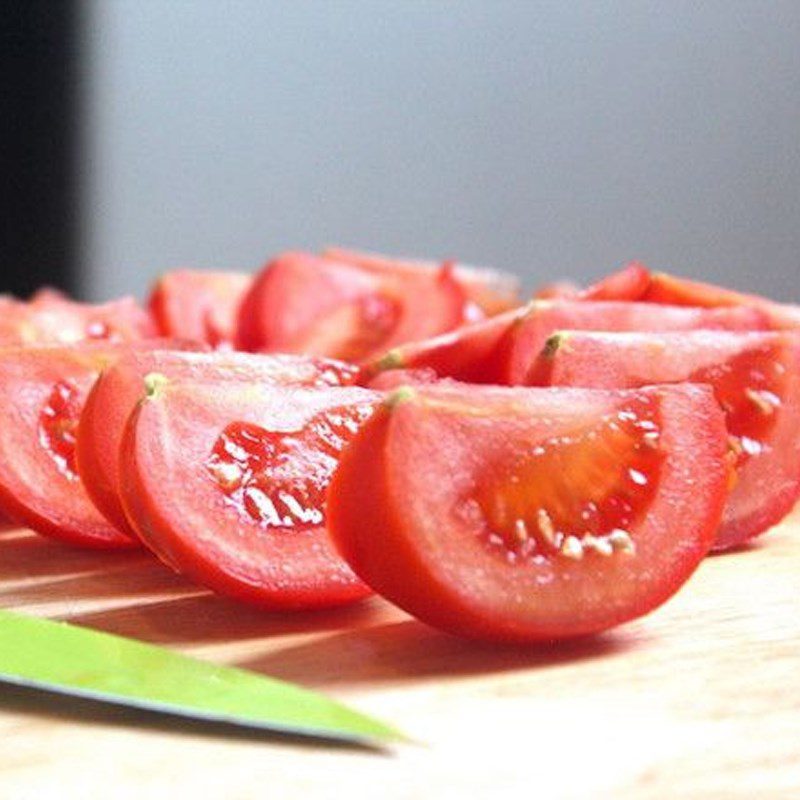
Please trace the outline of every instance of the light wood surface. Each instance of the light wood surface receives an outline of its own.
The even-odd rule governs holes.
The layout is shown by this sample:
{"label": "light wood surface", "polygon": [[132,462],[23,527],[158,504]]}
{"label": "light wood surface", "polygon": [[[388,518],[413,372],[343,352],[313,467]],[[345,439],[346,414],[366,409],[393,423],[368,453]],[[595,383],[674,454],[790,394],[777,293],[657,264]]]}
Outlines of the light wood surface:
{"label": "light wood surface", "polygon": [[397,724],[421,743],[382,754],[289,741],[163,720],[150,715],[0,687],[0,798],[318,798],[481,798],[485,797],[800,798],[800,513],[795,516],[746,551],[707,559],[678,596],[650,616],[598,638],[554,647],[506,649],[462,642],[432,630],[377,600],[335,613],[271,616],[210,596],[178,578],[145,555],[105,555],[69,549],[21,530],[0,533],[0,604],[166,645],[206,658],[243,666],[319,689]]}

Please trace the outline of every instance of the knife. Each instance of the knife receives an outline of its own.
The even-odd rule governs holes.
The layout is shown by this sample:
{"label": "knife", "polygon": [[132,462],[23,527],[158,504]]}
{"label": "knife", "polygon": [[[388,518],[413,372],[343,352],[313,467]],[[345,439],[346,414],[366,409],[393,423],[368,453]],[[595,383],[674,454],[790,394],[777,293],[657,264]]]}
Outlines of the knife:
{"label": "knife", "polygon": [[312,691],[243,669],[227,667],[192,658],[170,649],[66,623],[0,610],[0,682],[210,722],[224,723],[283,734],[328,739],[346,743],[372,745],[408,740],[395,728]]}

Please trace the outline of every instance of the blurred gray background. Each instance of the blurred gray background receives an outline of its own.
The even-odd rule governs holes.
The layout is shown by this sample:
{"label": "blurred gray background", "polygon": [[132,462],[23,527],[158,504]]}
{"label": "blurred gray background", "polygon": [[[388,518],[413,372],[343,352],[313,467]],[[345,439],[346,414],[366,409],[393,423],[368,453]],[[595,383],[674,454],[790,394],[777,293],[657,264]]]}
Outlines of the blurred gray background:
{"label": "blurred gray background", "polygon": [[587,280],[636,257],[654,266],[800,301],[800,2],[536,2],[397,0],[259,2],[199,0],[92,0],[84,24],[88,86],[83,182],[88,198],[83,235],[83,295],[98,299],[125,292],[141,294],[160,271],[179,265],[254,269],[277,250],[337,243],[395,253],[450,257],[517,270],[530,282],[564,276]]}

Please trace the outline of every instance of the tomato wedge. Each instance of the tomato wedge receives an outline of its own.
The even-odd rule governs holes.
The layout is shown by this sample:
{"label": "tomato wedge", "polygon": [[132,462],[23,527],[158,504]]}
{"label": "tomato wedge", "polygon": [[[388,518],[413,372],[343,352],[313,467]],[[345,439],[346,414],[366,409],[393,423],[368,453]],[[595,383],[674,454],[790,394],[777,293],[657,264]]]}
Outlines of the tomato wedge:
{"label": "tomato wedge", "polygon": [[82,411],[77,433],[76,452],[78,470],[87,493],[99,511],[117,528],[135,539],[137,535],[126,518],[120,499],[118,456],[126,423],[137,403],[144,396],[144,378],[154,372],[173,380],[290,384],[322,387],[352,384],[357,373],[356,368],[341,362],[294,355],[260,355],[240,353],[215,353],[164,351],[130,351],[102,373],[89,394]]}
{"label": "tomato wedge", "polygon": [[648,268],[639,262],[634,261],[627,264],[620,270],[607,276],[580,293],[580,299],[587,300],[628,300],[633,301],[642,297],[650,285],[651,277]]}
{"label": "tomato wedge", "polygon": [[8,297],[0,299],[0,344],[5,345],[49,343],[71,343],[85,341],[102,341],[113,343],[133,341],[154,336],[155,330],[149,315],[130,297],[102,304],[86,304],[73,301],[51,290],[36,295],[32,301],[24,302]]}
{"label": "tomato wedge", "polygon": [[370,592],[334,551],[325,527],[324,492],[343,446],[371,413],[379,395],[359,387],[312,388],[255,384],[157,380],[150,379],[151,393],[138,406],[128,423],[120,454],[122,501],[127,515],[142,540],[169,566],[221,594],[270,609],[296,609],[334,606],[358,600]]}
{"label": "tomato wedge", "polygon": [[647,267],[639,262],[633,260],[619,270],[603,278],[599,281],[584,289],[571,282],[564,281],[547,284],[539,288],[534,295],[534,299],[591,300],[597,301],[604,300],[635,301],[643,298],[650,284],[651,276]]}
{"label": "tomato wedge", "polygon": [[100,371],[120,353],[117,346],[101,344],[7,348],[0,350],[0,381],[5,391],[0,405],[0,512],[44,534],[72,544],[100,548],[128,548],[136,546],[136,542],[108,523],[93,506],[80,484],[75,456],[75,432],[83,403]]}
{"label": "tomato wedge", "polygon": [[637,331],[675,331],[704,329],[717,330],[757,330],[769,327],[766,317],[757,309],[740,307],[711,309],[695,308],[628,302],[537,301],[532,303],[525,317],[509,329],[495,356],[502,371],[499,382],[511,385],[527,384],[529,371],[550,336],[560,330]]}
{"label": "tomato wedge", "polygon": [[650,273],[648,269],[637,262],[632,262],[621,270],[608,276],[585,290],[571,290],[567,288],[560,296],[565,299],[626,301],[637,301],[671,305],[710,308],[741,306],[757,309],[766,317],[771,329],[792,329],[800,327],[800,305],[779,303],[760,296],[745,293],[704,282],[693,280],[662,272]]}
{"label": "tomato wedge", "polygon": [[526,306],[457,329],[433,338],[413,342],[394,348],[362,366],[362,379],[370,381],[388,370],[431,370],[438,375],[472,383],[501,383],[504,376],[502,355],[499,351],[501,343],[527,312]]}
{"label": "tomato wedge", "polygon": [[728,489],[724,418],[709,388],[686,384],[625,391],[423,385],[393,393],[359,432],[343,454],[328,491],[328,526],[337,546],[358,575],[382,595],[425,622],[468,638],[522,642],[569,637],[597,632],[646,613],[670,597],[690,575],[711,546]]}
{"label": "tomato wedge", "polygon": [[530,375],[531,384],[604,388],[632,388],[648,384],[687,381],[710,383],[725,413],[738,477],[728,501],[714,549],[727,549],[765,531],[789,513],[800,495],[800,335],[786,332],[746,333],[696,331],[658,334],[569,332],[552,336]]}
{"label": "tomato wedge", "polygon": [[323,257],[377,271],[411,275],[430,274],[445,265],[452,264],[454,278],[461,285],[470,301],[486,316],[492,316],[516,307],[520,305],[519,293],[520,289],[518,279],[509,273],[491,268],[467,265],[459,262],[437,262],[426,260],[392,258],[387,256],[335,247],[330,247],[323,252]]}
{"label": "tomato wedge", "polygon": [[549,337],[558,330],[635,330],[644,331],[710,329],[753,330],[768,328],[768,321],[761,311],[751,308],[701,309],[655,305],[643,303],[574,301],[534,301],[527,306],[431,339],[401,346],[364,366],[364,377],[370,380],[386,369],[432,369],[441,377],[449,377],[468,382],[518,385],[526,383],[529,370]]}
{"label": "tomato wedge", "polygon": [[161,335],[204,342],[214,347],[232,344],[235,338],[239,307],[252,282],[252,275],[233,271],[206,271],[186,269],[178,269],[169,272],[160,277],[151,293],[148,305]]}
{"label": "tomato wedge", "polygon": [[706,307],[721,307],[740,306],[756,308],[767,316],[772,328],[779,329],[800,327],[800,305],[779,303],[760,296],[748,294],[701,282],[659,272],[652,275],[650,283],[642,299],[649,302]]}
{"label": "tomato wedge", "polygon": [[449,269],[405,274],[378,271],[302,253],[288,253],[275,259],[257,276],[240,309],[237,343],[240,350],[302,353],[358,362],[405,341],[432,336],[456,327],[463,321],[466,296]]}

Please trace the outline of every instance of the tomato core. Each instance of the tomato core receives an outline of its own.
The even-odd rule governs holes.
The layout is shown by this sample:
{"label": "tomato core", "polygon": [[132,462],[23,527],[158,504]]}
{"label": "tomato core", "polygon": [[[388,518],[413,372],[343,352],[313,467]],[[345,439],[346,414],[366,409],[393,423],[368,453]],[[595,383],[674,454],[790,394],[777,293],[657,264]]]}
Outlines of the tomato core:
{"label": "tomato core", "polygon": [[205,465],[208,474],[224,494],[228,504],[250,519],[270,529],[295,530],[321,526],[325,521],[324,497],[326,489],[344,446],[372,412],[372,405],[364,404],[340,409],[327,410],[316,415],[300,430],[288,432],[274,431],[252,423],[232,422],[222,431]]}
{"label": "tomato core", "polygon": [[78,476],[75,452],[76,432],[82,406],[79,389],[67,381],[61,381],[55,384],[39,414],[39,441],[53,459],[61,473],[71,480],[77,480]]}
{"label": "tomato core", "polygon": [[478,486],[472,501],[482,518],[481,535],[489,549],[510,561],[551,559],[557,556],[578,560],[591,554],[604,556],[636,550],[630,531],[649,507],[657,488],[663,454],[660,449],[660,425],[656,408],[649,399],[643,399],[603,416],[593,426],[543,440],[531,449],[506,459],[489,472],[491,479]]}
{"label": "tomato core", "polygon": [[731,447],[736,457],[736,468],[740,467],[752,457],[760,455],[768,446],[766,442],[775,424],[782,402],[783,386],[787,369],[782,361],[780,348],[774,345],[766,345],[739,353],[727,362],[698,370],[690,376],[690,381],[712,383],[715,388],[715,394],[725,413]]}

